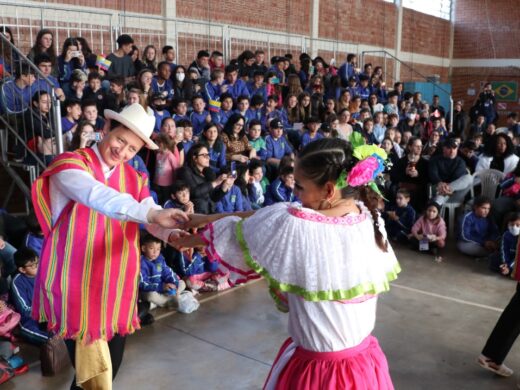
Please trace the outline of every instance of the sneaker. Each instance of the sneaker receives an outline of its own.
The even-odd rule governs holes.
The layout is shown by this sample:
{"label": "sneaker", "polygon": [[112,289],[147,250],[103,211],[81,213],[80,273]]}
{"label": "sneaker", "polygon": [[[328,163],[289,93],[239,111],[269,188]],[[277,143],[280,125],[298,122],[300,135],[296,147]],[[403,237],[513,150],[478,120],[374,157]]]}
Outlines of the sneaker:
{"label": "sneaker", "polygon": [[490,371],[500,376],[507,377],[511,376],[513,374],[513,370],[503,364],[499,365],[493,362],[492,360],[485,356],[481,354],[477,360],[477,362],[481,367]]}
{"label": "sneaker", "polygon": [[435,256],[434,260],[436,261],[434,262],[441,263],[443,261],[443,257],[441,256]]}

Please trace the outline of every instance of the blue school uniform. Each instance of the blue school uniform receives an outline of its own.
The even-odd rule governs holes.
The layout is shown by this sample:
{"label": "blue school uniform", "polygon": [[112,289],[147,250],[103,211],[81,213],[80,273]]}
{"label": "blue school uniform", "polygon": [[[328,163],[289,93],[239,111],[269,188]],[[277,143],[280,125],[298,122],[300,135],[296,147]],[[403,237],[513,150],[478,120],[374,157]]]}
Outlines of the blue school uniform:
{"label": "blue school uniform", "polygon": [[25,238],[25,246],[35,251],[35,252],[40,258],[41,254],[44,240],[43,235],[36,235],[32,233],[27,233],[26,237]]}
{"label": "blue school uniform", "polygon": [[343,87],[348,85],[348,81],[351,77],[356,76],[354,77],[358,78],[358,75],[356,74],[354,65],[350,63],[345,63],[341,65],[338,71],[338,73],[340,76]]}
{"label": "blue school uniform", "polygon": [[142,254],[141,259],[141,266],[139,286],[140,291],[147,292],[153,292],[164,293],[164,284],[171,283],[178,287],[179,283],[179,279],[170,267],[166,263],[163,255],[159,255],[159,257],[152,261]]}
{"label": "blue school uniform", "polygon": [[293,152],[292,148],[283,134],[279,139],[275,140],[271,135],[268,135],[265,140],[266,142],[266,159],[272,158],[281,159],[285,156],[289,155]]}
{"label": "blue school uniform", "polygon": [[17,274],[12,281],[11,292],[11,296],[17,312],[21,314],[20,327],[22,336],[29,341],[36,344],[44,344],[49,338],[49,333],[41,330],[39,328],[38,322],[32,318],[31,313],[32,302],[34,290],[34,286],[35,278],[27,276],[23,274]]}
{"label": "blue school uniform", "polygon": [[408,240],[407,236],[411,233],[411,230],[416,220],[416,213],[411,205],[404,206],[406,207],[389,206],[388,211],[394,211],[399,218],[397,221],[392,220],[388,218],[388,214],[384,212],[385,226],[389,237],[395,240],[404,241]]}
{"label": "blue school uniform", "polygon": [[172,117],[176,124],[181,120],[189,120],[189,116],[188,115],[184,115],[174,114]]}
{"label": "blue school uniform", "polygon": [[166,209],[174,208],[177,209],[184,209],[184,205],[173,199],[169,199],[164,203],[163,208]]}
{"label": "blue school uniform", "polygon": [[371,89],[369,86],[365,87],[363,87],[360,85],[354,89],[354,92],[355,96],[359,96],[362,99],[368,99],[371,93]]}
{"label": "blue school uniform", "polygon": [[297,199],[293,192],[293,190],[282,182],[281,178],[276,178],[268,187],[265,196],[264,206],[268,206],[275,203],[286,202],[292,202],[297,201]]}
{"label": "blue school uniform", "polygon": [[163,84],[159,85],[157,78],[157,76],[154,76],[151,83],[151,88],[154,93],[161,93],[165,92],[166,93],[166,97],[164,97],[168,100],[172,100],[174,96],[174,87],[171,79],[165,80]]}
{"label": "blue school uniform", "polygon": [[72,122],[66,117],[62,117],[61,119],[62,133],[64,134],[70,131],[71,131],[72,128],[77,125],[77,122],[73,121]]}
{"label": "blue school uniform", "polygon": [[198,113],[194,111],[191,113],[189,119],[193,126],[193,132],[194,136],[200,136],[203,130],[206,123],[206,118],[209,114],[209,112],[205,110],[201,113]]}
{"label": "blue school uniform", "polygon": [[186,156],[187,154],[191,148],[194,144],[194,141],[192,140],[188,141],[184,140],[182,141],[183,147],[183,149]]}
{"label": "blue school uniform", "polygon": [[256,119],[256,112],[254,112],[250,109],[248,109],[244,112],[246,113],[241,112],[237,109],[233,112],[242,115],[245,119],[245,125],[246,127],[250,120]]}
{"label": "blue school uniform", "polygon": [[215,85],[208,81],[205,85],[203,91],[202,96],[206,103],[207,103],[211,100],[219,101],[220,100],[221,92],[221,86],[219,85]]}
{"label": "blue school uniform", "polygon": [[247,83],[247,87],[249,94],[251,98],[256,95],[262,96],[264,103],[266,103],[268,98],[267,93],[267,89],[265,85],[263,85],[259,88],[255,87],[254,81],[250,81],[252,82]]}
{"label": "blue school uniform", "polygon": [[207,147],[210,159],[210,167],[217,175],[221,169],[226,167],[227,164],[226,159],[226,149],[225,145],[221,141],[220,146],[220,150],[217,151],[214,147]]}
{"label": "blue school uniform", "polygon": [[463,241],[476,243],[484,247],[484,243],[489,240],[496,240],[499,236],[499,232],[497,227],[494,222],[492,222],[490,218],[484,218],[476,216],[474,212],[472,211],[466,214],[465,214],[462,220],[461,227],[459,234],[459,239]]}
{"label": "blue school uniform", "polygon": [[136,154],[133,158],[126,162],[128,164],[138,172],[146,174],[147,177],[150,177],[149,172],[143,160],[140,156]]}
{"label": "blue school uniform", "polygon": [[514,264],[516,255],[517,247],[518,240],[519,236],[515,236],[507,230],[503,234],[500,251],[502,263],[507,264],[508,268],[512,271]]}
{"label": "blue school uniform", "polygon": [[183,254],[180,257],[180,264],[177,264],[177,270],[180,276],[185,277],[201,274],[205,272],[216,272],[218,267],[218,262],[210,262],[206,256],[202,256],[199,252],[195,251],[190,259],[187,255]]}
{"label": "blue school uniform", "polygon": [[225,194],[223,198],[216,202],[215,207],[215,213],[228,213],[240,211],[245,211],[243,203],[243,197],[241,192],[239,188],[234,184],[229,191]]}
{"label": "blue school uniform", "polygon": [[32,99],[33,90],[29,85],[24,88],[20,88],[13,80],[7,80],[2,86],[2,92],[1,96],[2,102],[2,112],[15,113],[20,113],[26,110],[30,105],[31,97]]}
{"label": "blue school uniform", "polygon": [[321,133],[317,132],[313,138],[311,138],[310,133],[306,131],[301,138],[301,146],[302,148],[314,141],[324,138],[324,137]]}
{"label": "blue school uniform", "polygon": [[219,110],[219,112],[211,112],[211,114],[212,122],[216,124],[219,129],[222,130],[226,124],[230,117],[234,112],[233,110],[223,111],[224,110]]}
{"label": "blue school uniform", "polygon": [[156,120],[154,128],[154,132],[159,133],[160,133],[160,130],[162,122],[165,118],[169,118],[172,116],[171,115],[167,110],[163,110],[162,114],[155,110],[153,110],[154,115]]}
{"label": "blue school uniform", "polygon": [[238,97],[243,96],[250,97],[250,95],[245,82],[241,79],[237,79],[233,85],[230,85],[227,81],[223,84],[228,86],[227,92],[232,96],[234,101],[236,101]]}

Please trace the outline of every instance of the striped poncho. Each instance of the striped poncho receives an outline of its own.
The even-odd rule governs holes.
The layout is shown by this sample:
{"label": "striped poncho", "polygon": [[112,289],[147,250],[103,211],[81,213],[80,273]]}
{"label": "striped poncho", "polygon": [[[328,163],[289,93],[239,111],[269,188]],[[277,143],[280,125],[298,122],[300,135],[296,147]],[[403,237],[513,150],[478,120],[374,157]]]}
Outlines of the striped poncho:
{"label": "striped poncho", "polygon": [[83,170],[92,175],[95,179],[120,192],[130,194],[139,202],[149,196],[146,179],[126,164],[119,164],[109,178],[105,179],[99,159],[91,149],[82,149],[75,152],[65,153],[57,157],[32,186],[32,195],[35,212],[44,233],[44,241],[33,299],[32,316],[38,321],[48,323],[48,329],[65,338],[87,343],[98,339],[109,340],[116,334],[127,335],[139,327],[136,305],[140,264],[139,247],[139,225],[133,222],[122,222],[108,217],[82,204],[72,201],[64,208],[56,222],[52,225],[49,185],[51,175],[67,169]]}

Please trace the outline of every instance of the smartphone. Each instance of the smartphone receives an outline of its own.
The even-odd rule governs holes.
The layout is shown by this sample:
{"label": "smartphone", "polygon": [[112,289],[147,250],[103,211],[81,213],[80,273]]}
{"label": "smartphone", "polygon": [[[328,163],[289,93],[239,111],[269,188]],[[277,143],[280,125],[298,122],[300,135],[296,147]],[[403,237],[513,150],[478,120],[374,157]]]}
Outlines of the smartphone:
{"label": "smartphone", "polygon": [[275,77],[271,79],[272,84],[279,84],[280,82],[279,78]]}
{"label": "smartphone", "polygon": [[90,134],[89,139],[96,142],[100,142],[102,138],[101,133],[97,132]]}
{"label": "smartphone", "polygon": [[315,70],[314,66],[311,65],[309,68],[309,74],[312,74],[310,75],[314,74],[314,70]]}
{"label": "smartphone", "polygon": [[72,57],[79,57],[81,55],[81,51],[73,51],[71,54]]}

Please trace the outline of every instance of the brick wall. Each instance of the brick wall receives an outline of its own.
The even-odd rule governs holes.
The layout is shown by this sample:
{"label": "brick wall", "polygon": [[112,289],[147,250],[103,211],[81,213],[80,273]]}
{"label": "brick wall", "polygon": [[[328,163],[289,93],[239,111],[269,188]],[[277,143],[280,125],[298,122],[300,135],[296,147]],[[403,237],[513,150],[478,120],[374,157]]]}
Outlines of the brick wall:
{"label": "brick wall", "polygon": [[261,29],[267,29],[299,34],[310,35],[310,16],[311,0],[273,0],[245,2],[241,0],[223,0],[216,2],[205,0],[193,0],[189,1],[177,0],[177,16],[181,18],[187,18],[204,21],[210,21],[235,25],[254,27]]}
{"label": "brick wall", "polygon": [[[57,3],[63,5],[90,6],[101,10],[104,9],[110,9],[123,11],[137,13],[141,13],[158,15],[162,15],[162,4],[163,0],[148,0],[144,1],[126,0],[44,0],[40,2],[51,3]],[[171,2],[175,0],[167,0]]]}
{"label": "brick wall", "polygon": [[397,14],[395,5],[379,0],[352,0],[332,1],[320,1],[319,17],[319,37],[336,40],[393,48],[395,47],[396,23]]}
{"label": "brick wall", "polygon": [[[496,0],[492,1],[457,0],[455,16],[454,45],[453,59],[483,59],[506,58],[519,59],[520,55],[520,9],[518,0]],[[496,67],[490,68],[478,66],[474,67],[453,67],[451,78],[454,98],[465,100],[467,110],[474,103],[476,96],[472,96],[473,89],[478,94],[482,83],[496,81],[512,81],[520,85],[520,69],[516,67]],[[501,117],[499,124],[504,124],[506,114],[511,111],[520,112],[519,95],[516,102],[501,102],[501,106],[505,108],[498,111]]]}
{"label": "brick wall", "polygon": [[457,0],[455,19],[455,33],[454,58],[520,58],[520,39],[520,4],[518,0],[495,0],[491,1],[463,0]]}
{"label": "brick wall", "polygon": [[450,37],[451,25],[449,21],[424,14],[411,9],[403,8],[403,24],[401,50],[409,52],[449,58]]}

